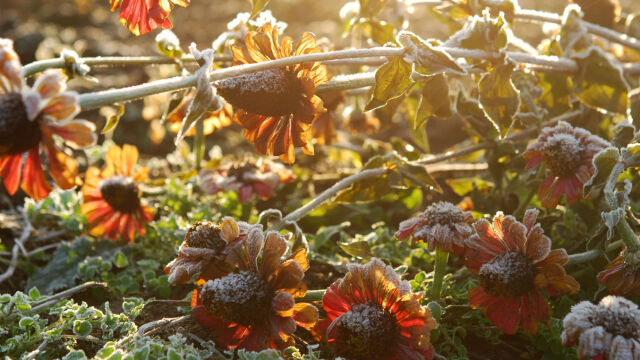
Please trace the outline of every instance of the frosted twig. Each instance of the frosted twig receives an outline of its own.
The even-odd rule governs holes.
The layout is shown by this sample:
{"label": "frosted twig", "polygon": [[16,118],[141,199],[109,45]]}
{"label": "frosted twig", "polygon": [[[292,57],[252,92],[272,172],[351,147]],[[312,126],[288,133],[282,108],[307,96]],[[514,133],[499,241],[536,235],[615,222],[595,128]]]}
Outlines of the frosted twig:
{"label": "frosted twig", "polygon": [[10,264],[3,274],[0,274],[0,283],[10,278],[14,273],[17,266],[17,261],[19,256],[19,252],[23,247],[24,244],[29,237],[33,229],[33,228],[24,211],[21,211],[23,219],[24,219],[25,225],[20,236],[15,239],[13,248],[12,248]]}
{"label": "frosted twig", "polygon": [[97,286],[107,288],[108,285],[106,283],[90,281],[76,286],[72,288],[68,289],[47,297],[34,303],[31,309],[26,312],[27,314],[39,312],[42,309],[55,304],[61,300],[70,297],[79,292],[81,292],[89,288]]}
{"label": "frosted twig", "polygon": [[[605,253],[600,249],[594,249],[579,253],[569,255],[569,260],[566,266],[588,262],[597,258],[603,255]],[[606,252],[617,250],[624,244],[622,240],[618,240],[609,244],[606,248]]]}
{"label": "frosted twig", "polygon": [[161,329],[172,325],[176,325],[187,321],[191,319],[193,315],[186,315],[181,317],[167,318],[160,319],[152,322],[146,323],[139,328],[137,334],[142,336],[145,335],[149,335],[156,332]]}

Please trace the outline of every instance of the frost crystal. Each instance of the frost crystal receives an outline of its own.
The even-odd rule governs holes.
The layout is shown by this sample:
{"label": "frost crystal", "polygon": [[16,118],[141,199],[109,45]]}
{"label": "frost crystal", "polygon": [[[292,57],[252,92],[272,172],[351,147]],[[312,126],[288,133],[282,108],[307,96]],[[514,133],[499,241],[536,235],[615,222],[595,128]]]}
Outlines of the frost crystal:
{"label": "frost crystal", "polygon": [[547,164],[554,174],[562,175],[572,173],[580,163],[584,147],[576,137],[571,134],[557,133],[548,138],[543,150]]}
{"label": "frost crystal", "polygon": [[398,326],[394,315],[377,304],[370,302],[354,305],[351,310],[341,316],[338,326],[338,344],[341,349],[341,354],[348,358],[361,359],[381,358],[393,348],[395,339],[398,334]]}
{"label": "frost crystal", "polygon": [[482,265],[479,272],[480,280],[480,284],[490,295],[498,297],[513,297],[520,296],[532,289],[534,274],[534,269],[532,263],[525,255],[515,251],[509,251],[500,254],[489,262]]}

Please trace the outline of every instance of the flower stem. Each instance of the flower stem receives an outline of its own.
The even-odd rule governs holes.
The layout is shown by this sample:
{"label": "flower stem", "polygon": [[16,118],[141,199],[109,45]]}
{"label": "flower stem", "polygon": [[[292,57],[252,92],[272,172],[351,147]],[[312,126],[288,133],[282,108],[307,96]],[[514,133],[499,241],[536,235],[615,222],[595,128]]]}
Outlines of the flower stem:
{"label": "flower stem", "polygon": [[[618,209],[620,205],[615,195],[615,188],[619,176],[624,170],[625,166],[622,162],[618,162],[614,166],[609,176],[603,192],[605,196],[606,202],[610,210]],[[639,250],[640,246],[638,242],[638,238],[633,231],[623,215],[615,226],[625,244],[628,250],[633,253]]]}
{"label": "flower stem", "polygon": [[326,291],[325,289],[322,289],[318,290],[308,290],[305,295],[305,296],[296,300],[299,302],[321,301]]}
{"label": "flower stem", "polygon": [[610,243],[606,248],[604,252],[600,249],[596,249],[590,250],[580,253],[573,254],[569,255],[569,260],[566,266],[588,262],[597,258],[601,256],[606,252],[613,251],[618,249],[625,243],[621,240],[617,240],[617,241]]}
{"label": "flower stem", "polygon": [[205,149],[204,134],[204,122],[201,118],[200,120],[196,122],[195,129],[196,132],[195,137],[194,147],[196,166],[196,170],[200,170]]}
{"label": "flower stem", "polygon": [[439,245],[436,245],[435,254],[434,275],[432,288],[431,295],[431,300],[436,300],[440,298],[441,294],[443,280],[447,264],[449,253],[445,251],[443,251]]}

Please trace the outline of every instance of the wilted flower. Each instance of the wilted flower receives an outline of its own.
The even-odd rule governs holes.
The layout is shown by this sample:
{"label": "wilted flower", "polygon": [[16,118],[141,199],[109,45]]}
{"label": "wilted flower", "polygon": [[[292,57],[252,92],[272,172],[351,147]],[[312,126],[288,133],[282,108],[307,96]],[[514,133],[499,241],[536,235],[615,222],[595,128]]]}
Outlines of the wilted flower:
{"label": "wilted flower", "polygon": [[412,241],[411,245],[414,246],[419,241],[427,241],[429,250],[433,251],[438,244],[444,251],[456,253],[459,256],[464,254],[464,242],[473,232],[472,224],[473,218],[471,211],[463,211],[458,207],[448,202],[438,202],[429,206],[425,211],[410,219],[401,222],[398,230],[395,235],[399,240],[405,240],[412,235]]}
{"label": "wilted flower", "polygon": [[295,299],[303,297],[307,290],[302,280],[309,265],[305,250],[301,248],[282,262],[281,258],[287,250],[288,237],[272,232],[268,233],[265,239],[261,229],[252,229],[244,240],[231,245],[227,263],[235,265],[235,270],[207,281],[200,290],[195,290],[192,297],[193,315],[198,323],[214,332],[215,343],[231,348],[242,348],[250,350],[260,350],[266,348],[282,349],[293,344],[292,336],[298,326],[309,329],[317,323],[318,311],[312,304],[301,302],[296,303]]}
{"label": "wilted flower", "polygon": [[523,153],[523,157],[528,160],[526,168],[531,169],[544,162],[547,167],[549,174],[540,185],[538,196],[543,206],[549,209],[555,208],[564,193],[567,201],[571,206],[583,198],[583,185],[590,179],[594,172],[592,160],[596,153],[609,146],[608,142],[601,138],[592,134],[585,129],[572,127],[569,123],[561,121],[554,127],[545,127],[536,142],[529,146],[527,150]]}
{"label": "wilted flower", "polygon": [[[41,199],[47,196],[52,188],[43,172],[40,150],[45,154],[50,174],[54,182],[63,189],[69,189],[83,183],[78,176],[78,166],[76,161],[67,155],[56,146],[53,135],[57,135],[67,144],[78,147],[88,146],[96,141],[95,126],[86,120],[73,120],[80,110],[75,92],[66,91],[66,85],[59,72],[48,72],[38,78],[32,88],[26,85],[22,75],[22,66],[14,50],[12,41],[0,38],[0,174],[10,195],[15,194],[20,184],[25,193],[35,199]],[[27,153],[23,168],[23,156]]]}
{"label": "wilted flower", "polygon": [[328,318],[321,321],[314,330],[315,336],[335,345],[338,355],[351,360],[378,359],[431,359],[433,351],[430,341],[430,331],[436,327],[436,323],[428,309],[420,305],[421,295],[412,293],[410,284],[406,281],[402,281],[393,268],[374,258],[366,265],[348,264],[348,273],[342,278],[333,283],[323,297],[323,306],[327,313]]}
{"label": "wilted flower", "polygon": [[599,282],[605,285],[609,294],[624,296],[640,296],[640,253],[636,252],[631,252],[625,249],[612,261],[597,276]]}
{"label": "wilted flower", "polygon": [[375,116],[373,112],[365,112],[358,108],[347,107],[343,110],[346,115],[346,126],[352,134],[370,134],[377,133],[381,128],[381,123],[380,119]]}
{"label": "wilted flower", "polygon": [[[236,109],[235,118],[245,130],[244,134],[247,139],[255,144],[255,151],[261,154],[270,154],[278,156],[287,163],[293,163],[295,159],[294,148],[300,146],[305,153],[312,155],[313,151],[309,130],[316,115],[324,111],[322,101],[315,93],[317,86],[328,81],[327,69],[318,62],[312,62],[265,70],[218,81],[216,85],[219,94]],[[232,46],[234,65],[248,64],[283,58],[293,55],[300,55],[320,52],[311,33],[304,33],[299,44],[292,50],[293,39],[285,37],[279,43],[278,31],[268,22],[259,31],[249,33],[245,40],[246,47]]]}
{"label": "wilted flower", "polygon": [[621,297],[613,296],[607,296],[602,299],[597,306],[585,300],[573,306],[570,313],[565,317],[563,322],[564,330],[562,334],[562,342],[564,346],[572,346],[578,343],[578,359],[590,358],[604,360],[615,360],[640,359],[640,311],[637,305],[630,301]]}
{"label": "wilted flower", "polygon": [[254,191],[258,194],[261,199],[265,200],[275,195],[274,189],[282,183],[294,181],[294,177],[290,170],[281,165],[268,160],[262,159],[255,160],[252,158],[248,158],[242,161],[233,161],[225,164],[216,169],[205,169],[200,171],[199,175],[202,187],[208,194],[215,194],[221,191],[235,191],[238,195],[240,202],[247,202],[251,197]]}
{"label": "wilted flower", "polygon": [[312,125],[311,134],[312,138],[316,139],[317,143],[323,145],[332,143],[336,135],[335,125],[337,113],[336,112],[337,107],[345,101],[345,95],[343,91],[334,91],[320,95],[321,98],[327,111],[317,115]]}
{"label": "wilted flower", "polygon": [[[208,135],[227,126],[232,125],[233,109],[228,103],[223,102],[223,108],[214,112],[209,112],[202,117],[204,135]],[[178,133],[187,114],[190,105],[193,99],[194,94],[190,94],[189,96],[185,96],[177,107],[168,114],[166,119],[169,123],[169,129],[174,133]],[[195,136],[196,130],[194,125],[184,136]]]}
{"label": "wilted flower", "polygon": [[111,11],[114,11],[120,7],[120,22],[128,28],[135,35],[145,34],[160,26],[165,29],[171,29],[172,25],[168,18],[170,13],[175,5],[186,7],[190,4],[190,0],[110,0]]}
{"label": "wilted flower", "polygon": [[524,331],[530,334],[537,334],[538,320],[547,324],[551,316],[551,309],[539,291],[543,290],[552,296],[578,292],[579,285],[574,278],[566,274],[563,266],[568,260],[568,255],[564,249],[551,250],[551,240],[544,235],[542,227],[536,221],[538,210],[530,209],[524,214],[523,223],[519,222],[511,215],[505,216],[500,212],[493,218],[493,226],[484,218],[473,224],[476,231],[466,242],[466,265],[473,272],[479,275],[480,285],[469,292],[469,302],[472,308],[481,308],[485,315],[506,334],[514,334],[521,324]]}
{"label": "wilted flower", "polygon": [[134,173],[134,168],[139,156],[137,147],[125,144],[122,148],[114,146],[107,151],[106,158],[106,167],[102,170],[91,166],[86,173],[85,184],[82,189],[83,199],[82,211],[89,221],[89,233],[94,236],[106,235],[110,239],[115,240],[120,236],[124,241],[129,242],[133,241],[135,230],[141,235],[145,234],[144,224],[152,220],[154,214],[153,207],[141,205],[140,194],[137,183],[148,179],[148,167],[139,167]]}
{"label": "wilted flower", "polygon": [[219,225],[207,220],[202,220],[195,223],[188,229],[185,239],[180,247],[178,256],[165,267],[164,271],[169,277],[170,285],[176,285],[185,283],[195,275],[197,275],[196,283],[202,284],[207,280],[216,278],[225,275],[230,271],[230,267],[225,263],[226,257],[229,253],[230,245],[244,241],[253,227],[262,230],[261,225],[252,225],[245,222],[237,222],[229,217],[224,217]]}

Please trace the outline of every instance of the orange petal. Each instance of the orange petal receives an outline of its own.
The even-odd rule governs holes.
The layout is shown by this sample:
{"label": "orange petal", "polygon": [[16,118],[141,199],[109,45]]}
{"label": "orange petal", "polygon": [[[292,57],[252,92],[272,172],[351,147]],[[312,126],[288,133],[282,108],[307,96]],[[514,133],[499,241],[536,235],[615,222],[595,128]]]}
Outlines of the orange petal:
{"label": "orange petal", "polygon": [[309,330],[314,327],[318,320],[318,309],[311,304],[307,303],[297,303],[294,307],[294,319],[297,325]]}
{"label": "orange petal", "polygon": [[52,132],[66,140],[70,144],[79,147],[85,147],[94,144],[97,139],[97,136],[95,132],[96,129],[94,124],[85,120],[74,120],[62,125],[48,125]]}
{"label": "orange petal", "polygon": [[37,148],[29,150],[24,166],[24,170],[21,187],[28,195],[36,200],[39,200],[46,197],[52,189],[51,185],[47,181],[41,165],[41,160],[38,149]]}
{"label": "orange petal", "polygon": [[15,194],[17,190],[20,183],[22,171],[22,154],[18,154],[16,155],[10,155],[0,158],[0,175],[3,179],[4,184],[9,194],[11,195]]}

